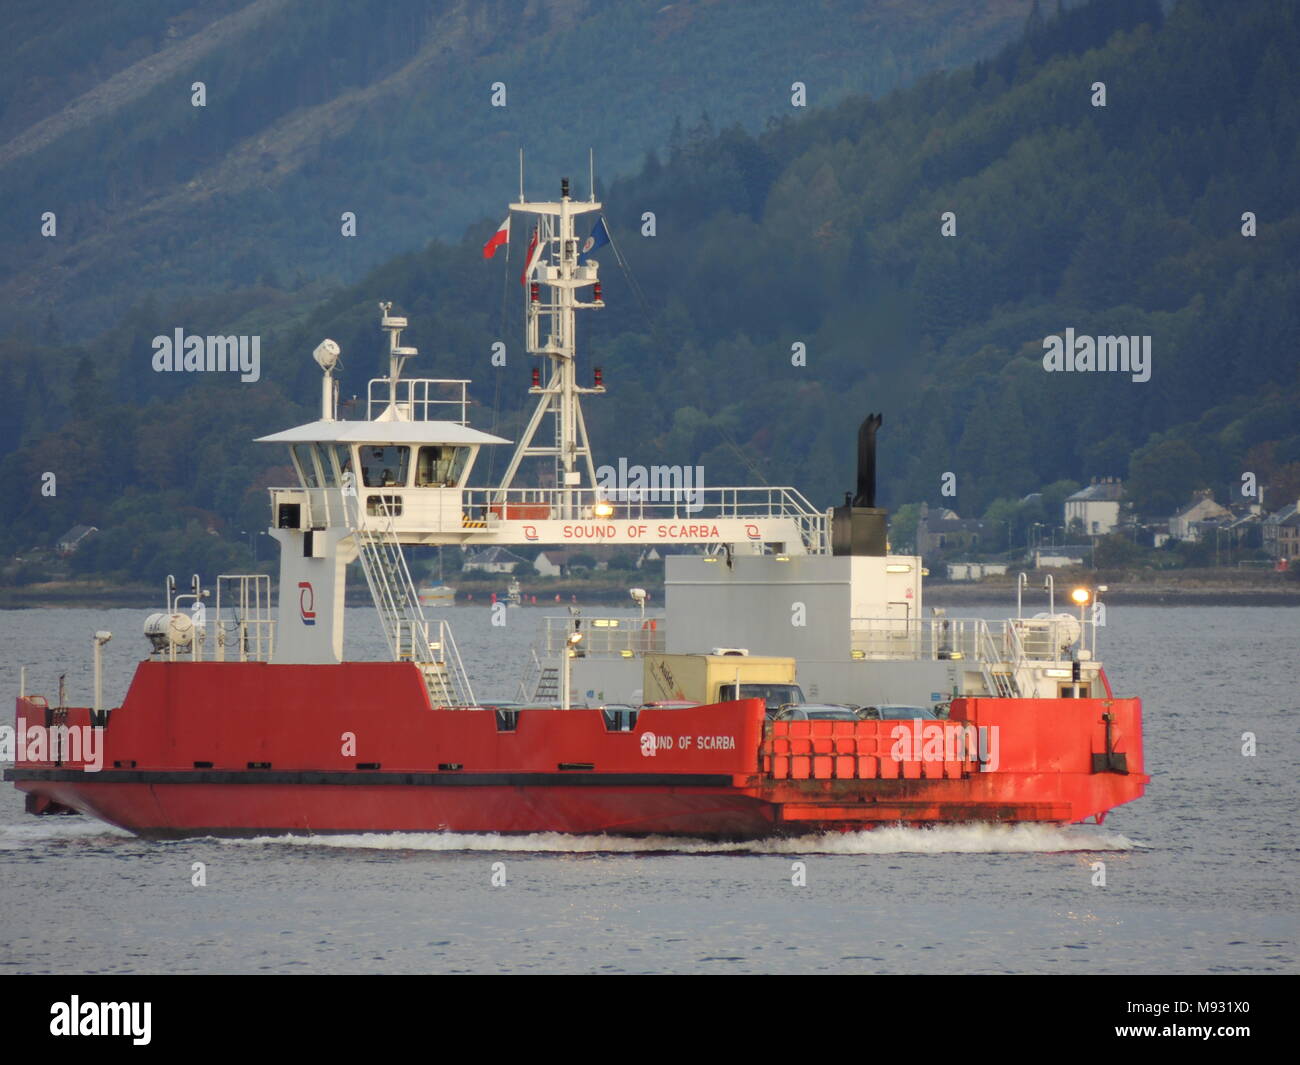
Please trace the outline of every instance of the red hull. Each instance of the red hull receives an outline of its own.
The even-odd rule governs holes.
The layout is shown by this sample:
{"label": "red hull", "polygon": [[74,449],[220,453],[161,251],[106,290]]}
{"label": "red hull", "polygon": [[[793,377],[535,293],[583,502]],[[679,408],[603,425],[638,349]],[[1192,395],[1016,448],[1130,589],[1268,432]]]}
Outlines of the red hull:
{"label": "red hull", "polygon": [[[54,759],[39,750],[5,774],[39,806],[78,810],[146,836],[417,831],[663,835],[739,839],[896,823],[1069,822],[1099,817],[1144,790],[1138,700],[957,700],[949,732],[965,723],[997,734],[996,767],[982,768],[973,745],[943,752],[932,722],[916,737],[912,722],[765,722],[761,702],[750,700],[694,708],[643,711],[631,732],[609,731],[600,710],[524,710],[508,732],[493,711],[432,708],[417,669],[405,663],[347,663],[335,666],[150,662],[142,663],[122,708],[112,711],[102,733],[102,770],[86,772],[86,757]],[[20,699],[20,727],[91,724],[86,709],[54,711]]]}

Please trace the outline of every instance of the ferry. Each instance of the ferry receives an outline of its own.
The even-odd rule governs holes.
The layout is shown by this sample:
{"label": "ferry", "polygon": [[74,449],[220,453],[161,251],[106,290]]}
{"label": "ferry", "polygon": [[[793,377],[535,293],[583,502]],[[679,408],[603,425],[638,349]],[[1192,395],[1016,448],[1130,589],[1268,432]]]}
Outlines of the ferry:
{"label": "ferry", "polygon": [[[600,369],[579,383],[576,315],[604,307],[599,262],[589,255],[602,204],[571,197],[566,179],[555,201],[526,200],[522,183],[509,217],[527,219],[533,244],[522,285],[535,408],[499,485],[470,486],[479,450],[511,443],[469,424],[468,380],[406,376],[408,320],[381,302],[378,326],[387,339],[385,374],[370,381],[363,418],[339,419],[338,345],[326,338],[312,353],[321,371],[320,418],[260,438],[289,455],[296,483],[270,488],[270,534],[281,548],[276,596],[265,574],[221,575],[183,587],[168,577],[164,605],[144,621],[148,648],[119,706],[104,706],[98,666],[109,631],[96,633],[93,706],[68,706],[20,688],[16,708],[17,760],[6,772],[34,814],[81,812],[148,838],[368,832],[557,833],[740,839],[866,829],[885,824],[1101,822],[1113,808],[1141,797],[1145,788],[1140,699],[1116,693],[1097,653],[1096,588],[1075,588],[1061,610],[1048,583],[1046,611],[1025,612],[1028,578],[1020,578],[1016,615],[997,622],[923,609],[923,558],[889,552],[885,510],[875,503],[877,414],[864,418],[857,436],[857,482],[841,507],[817,508],[792,486],[609,487],[598,482],[580,401],[607,391]],[[635,549],[667,543],[664,609],[647,614],[645,590],[629,589],[640,613],[568,611],[545,619],[510,700],[480,697],[445,617],[426,617],[403,550],[412,546],[572,545],[596,540]],[[349,565],[356,561],[372,596],[388,649],[385,661],[351,661],[344,654],[344,601]],[[541,463],[536,485],[516,484],[521,467]]]}

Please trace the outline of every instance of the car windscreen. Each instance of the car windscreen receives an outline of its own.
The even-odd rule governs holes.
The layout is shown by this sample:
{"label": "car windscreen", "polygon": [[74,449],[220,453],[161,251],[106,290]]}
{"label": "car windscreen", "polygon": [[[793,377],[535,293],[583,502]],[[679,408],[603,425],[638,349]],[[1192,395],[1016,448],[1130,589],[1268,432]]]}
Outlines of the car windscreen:
{"label": "car windscreen", "polygon": [[[739,699],[759,698],[764,700],[768,711],[774,711],[784,705],[805,702],[803,694],[798,685],[747,683],[741,683]],[[736,699],[734,684],[720,686],[720,701],[728,701]]]}
{"label": "car windscreen", "polygon": [[863,717],[886,720],[908,720],[918,718],[929,720],[936,719],[936,715],[931,709],[920,706],[912,706],[892,705],[877,707],[864,707],[863,712]]}

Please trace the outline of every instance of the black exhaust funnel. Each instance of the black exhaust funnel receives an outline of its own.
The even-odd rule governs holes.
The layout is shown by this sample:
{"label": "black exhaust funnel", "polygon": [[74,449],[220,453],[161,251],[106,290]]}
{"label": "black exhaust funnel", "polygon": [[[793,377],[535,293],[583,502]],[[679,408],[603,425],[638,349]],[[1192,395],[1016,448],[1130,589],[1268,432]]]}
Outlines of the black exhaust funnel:
{"label": "black exhaust funnel", "polygon": [[857,493],[853,500],[853,506],[860,508],[875,508],[876,478],[876,434],[883,420],[881,414],[869,414],[859,428],[858,441]]}
{"label": "black exhaust funnel", "polygon": [[859,428],[857,445],[857,492],[841,507],[834,508],[832,524],[832,553],[837,556],[846,555],[883,557],[887,554],[887,511],[876,506],[876,434],[883,421],[883,415],[872,413],[865,418]]}

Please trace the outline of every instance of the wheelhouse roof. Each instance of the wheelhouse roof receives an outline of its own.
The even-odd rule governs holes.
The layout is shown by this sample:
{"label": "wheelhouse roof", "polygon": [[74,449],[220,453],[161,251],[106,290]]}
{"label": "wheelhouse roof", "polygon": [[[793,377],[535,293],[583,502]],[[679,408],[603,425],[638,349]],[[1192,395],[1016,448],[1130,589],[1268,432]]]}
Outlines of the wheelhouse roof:
{"label": "wheelhouse roof", "polygon": [[511,441],[454,422],[438,421],[331,421],[319,420],[256,439],[256,442],[281,443],[311,443],[435,444],[468,445],[505,444]]}

